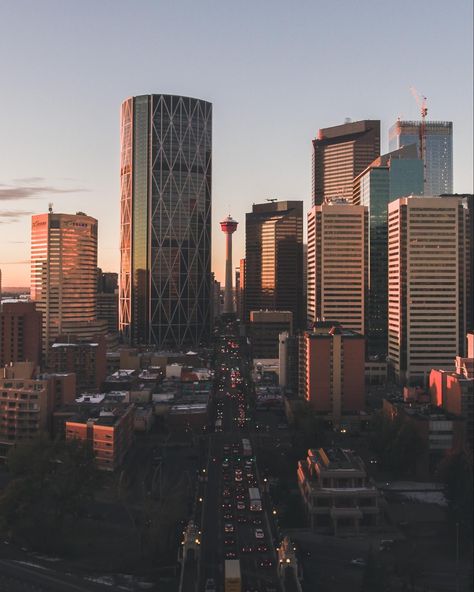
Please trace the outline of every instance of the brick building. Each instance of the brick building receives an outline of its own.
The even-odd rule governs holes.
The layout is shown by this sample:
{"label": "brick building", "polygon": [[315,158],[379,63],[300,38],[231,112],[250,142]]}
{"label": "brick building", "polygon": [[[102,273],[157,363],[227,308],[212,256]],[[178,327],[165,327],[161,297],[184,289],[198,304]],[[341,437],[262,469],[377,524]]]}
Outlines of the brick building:
{"label": "brick building", "polygon": [[0,368],[11,363],[27,361],[33,362],[34,366],[39,366],[41,361],[42,333],[42,316],[41,312],[37,311],[35,303],[31,302],[7,302],[0,306]]}

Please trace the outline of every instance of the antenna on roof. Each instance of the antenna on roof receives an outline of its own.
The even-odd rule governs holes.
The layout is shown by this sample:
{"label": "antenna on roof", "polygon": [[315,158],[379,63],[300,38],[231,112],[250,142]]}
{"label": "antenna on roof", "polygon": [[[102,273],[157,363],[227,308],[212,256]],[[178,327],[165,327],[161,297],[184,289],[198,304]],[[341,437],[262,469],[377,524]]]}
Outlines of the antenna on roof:
{"label": "antenna on roof", "polygon": [[54,203],[50,202],[49,201],[48,208],[49,213],[53,213],[53,204]]}
{"label": "antenna on roof", "polygon": [[268,202],[271,202],[272,203],[277,201],[277,198],[266,198],[267,203]]}

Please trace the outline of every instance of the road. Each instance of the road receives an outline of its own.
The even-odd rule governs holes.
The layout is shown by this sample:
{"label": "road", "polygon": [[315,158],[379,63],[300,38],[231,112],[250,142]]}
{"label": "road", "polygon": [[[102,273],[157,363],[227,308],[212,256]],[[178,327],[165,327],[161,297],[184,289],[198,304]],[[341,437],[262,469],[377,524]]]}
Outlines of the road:
{"label": "road", "polygon": [[25,562],[13,560],[6,560],[2,559],[0,562],[0,590],[7,592],[90,592],[107,589],[103,586],[98,586],[94,584],[86,584],[78,578],[59,573],[53,570],[39,568]]}
{"label": "road", "polygon": [[[248,402],[249,394],[243,386],[246,361],[240,350],[235,328],[233,333],[221,339],[216,365],[217,388],[215,398],[216,418],[222,420],[222,430],[213,434],[210,441],[207,481],[203,498],[202,542],[201,557],[201,578],[198,590],[204,592],[206,580],[213,578],[219,592],[224,590],[224,565],[226,557],[240,559],[243,592],[277,592],[281,590],[276,570],[275,554],[266,512],[250,511],[248,488],[258,486],[255,460],[245,455],[242,440],[249,438],[248,426]],[[263,531],[261,536],[257,529]]]}

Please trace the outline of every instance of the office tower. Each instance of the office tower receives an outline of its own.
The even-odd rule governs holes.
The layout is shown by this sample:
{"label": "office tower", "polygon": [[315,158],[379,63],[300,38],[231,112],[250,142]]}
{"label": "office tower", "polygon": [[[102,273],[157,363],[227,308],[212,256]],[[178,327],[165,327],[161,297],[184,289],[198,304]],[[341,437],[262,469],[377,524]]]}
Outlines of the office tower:
{"label": "office tower", "polygon": [[50,210],[47,214],[33,215],[32,220],[31,261],[31,299],[36,302],[36,309],[42,313],[43,335],[43,351],[46,356],[48,347],[60,333],[68,333],[81,325],[86,333],[96,334],[98,330],[96,318],[97,298],[96,288],[97,280],[97,220],[81,212],[74,215],[54,213]]}
{"label": "office tower", "polygon": [[412,194],[421,195],[423,191],[423,162],[418,157],[416,145],[410,145],[379,157],[354,179],[352,204],[368,207],[368,272],[367,341],[369,357],[378,356],[386,359],[388,332],[388,259],[387,246],[388,236],[387,209],[389,202],[397,198]]}
{"label": "office tower", "polygon": [[306,400],[317,413],[325,416],[339,426],[345,416],[365,410],[365,340],[363,336],[353,331],[346,329],[337,323],[325,322],[316,322],[311,331],[306,331],[300,335],[300,377],[299,382],[300,396]]}
{"label": "office tower", "polygon": [[308,275],[307,280],[308,324],[323,320],[339,322],[344,328],[365,335],[366,329],[366,302],[368,278],[367,259],[367,236],[368,216],[367,207],[351,205],[342,198],[332,200],[322,205],[314,206],[308,214]]}
{"label": "office tower", "polygon": [[240,289],[241,284],[240,273],[240,267],[236,267],[235,270],[235,308],[238,320],[239,318],[240,320],[239,310],[240,312],[241,304],[240,295],[241,287]]}
{"label": "office tower", "polygon": [[118,274],[111,272],[104,272],[98,267],[97,290],[97,319],[107,322],[107,329],[109,333],[118,333]]}
{"label": "office tower", "polygon": [[225,277],[224,306],[223,310],[224,314],[229,314],[234,312],[232,277],[232,234],[236,231],[238,223],[229,214],[225,219],[220,222],[221,230],[226,234],[226,256]]}
{"label": "office tower", "polygon": [[466,301],[467,211],[460,199],[453,197],[440,198],[411,196],[397,199],[388,205],[388,250],[389,272],[388,297],[389,332],[388,349],[389,363],[397,381],[407,385],[425,384],[427,375],[432,368],[449,369],[455,356],[463,354],[465,349],[466,321]]}
{"label": "office tower", "polygon": [[211,323],[211,188],[212,104],[193,98],[168,95],[142,95],[124,100],[121,111],[121,259],[119,290],[119,328],[126,342],[132,344],[153,344],[159,347],[179,347],[187,345],[197,345],[208,339]]}
{"label": "office tower", "polygon": [[273,310],[292,311],[295,328],[303,327],[304,323],[303,294],[303,201],[270,201],[264,204],[254,204],[251,213],[246,213],[246,233],[245,284],[245,322],[249,322],[250,310]]}
{"label": "office tower", "polygon": [[293,332],[293,316],[291,312],[287,311],[277,311],[261,310],[259,311],[251,311],[250,316],[249,331],[252,349],[252,355],[254,359],[277,359],[279,356],[279,334],[285,331],[291,335]]}
{"label": "office tower", "polygon": [[380,155],[380,120],[364,120],[356,122],[350,122],[336,126],[319,130],[317,138],[313,140],[313,194],[312,205],[321,205],[326,198],[343,197],[350,200],[352,196],[352,180]]}
{"label": "office tower", "polygon": [[37,311],[35,303],[17,301],[19,302],[6,302],[1,306],[0,313],[0,367],[17,362],[32,362],[35,367],[39,366],[41,362],[42,334],[42,317],[41,312]]}
{"label": "office tower", "polygon": [[[425,178],[424,195],[436,196],[445,193],[452,193],[453,189],[453,123],[448,121],[425,121],[425,130],[424,153],[425,169],[424,174]],[[393,151],[410,144],[415,144],[420,152],[420,136],[421,121],[398,121],[389,129],[389,150]],[[423,158],[420,153],[418,157]]]}

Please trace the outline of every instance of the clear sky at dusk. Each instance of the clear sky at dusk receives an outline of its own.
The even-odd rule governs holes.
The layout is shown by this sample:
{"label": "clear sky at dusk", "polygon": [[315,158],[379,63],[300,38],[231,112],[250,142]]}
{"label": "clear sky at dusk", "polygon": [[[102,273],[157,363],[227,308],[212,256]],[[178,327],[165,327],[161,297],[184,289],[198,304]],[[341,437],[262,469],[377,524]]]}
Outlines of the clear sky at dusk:
{"label": "clear sky at dusk", "polygon": [[387,130],[397,117],[418,119],[418,109],[408,87],[413,86],[428,97],[429,118],[454,121],[454,168],[455,192],[472,192],[473,67],[472,60],[472,0],[329,1],[227,0],[129,0],[0,0],[0,54],[2,58],[0,94],[0,262],[4,285],[29,286],[30,214],[44,212],[51,201],[55,211],[71,213],[80,210],[99,219],[99,265],[106,271],[119,271],[119,110],[122,100],[131,95],[154,93],[183,94],[213,102],[213,269],[222,280],[224,239],[217,222],[230,212],[241,223],[234,237],[234,264],[243,253],[245,212],[266,198],[303,199],[309,208],[311,189],[311,141],[319,128],[344,123],[344,117],[382,119],[382,151],[388,151]]}

